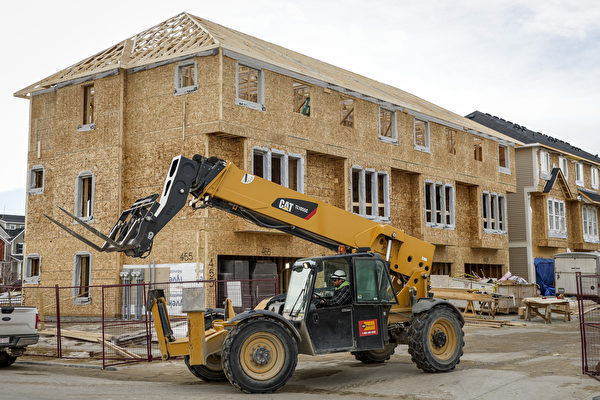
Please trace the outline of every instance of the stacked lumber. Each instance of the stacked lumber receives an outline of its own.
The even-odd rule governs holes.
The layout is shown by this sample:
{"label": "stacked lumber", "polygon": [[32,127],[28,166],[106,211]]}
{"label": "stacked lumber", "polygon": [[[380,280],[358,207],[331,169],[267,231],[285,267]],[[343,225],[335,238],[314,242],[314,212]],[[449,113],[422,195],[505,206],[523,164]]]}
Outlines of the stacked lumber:
{"label": "stacked lumber", "polygon": [[506,326],[526,326],[526,323],[521,323],[509,321],[495,320],[476,318],[468,317],[464,317],[465,324],[479,326],[495,328],[500,328]]}
{"label": "stacked lumber", "polygon": [[[111,349],[117,353],[130,358],[139,359],[143,358],[143,357],[113,343],[108,339],[104,339],[101,333],[73,330],[61,329],[60,333],[61,337],[66,337],[72,339],[102,344]],[[46,329],[38,331],[38,335],[49,336],[57,336],[57,330],[53,328],[51,329]]]}

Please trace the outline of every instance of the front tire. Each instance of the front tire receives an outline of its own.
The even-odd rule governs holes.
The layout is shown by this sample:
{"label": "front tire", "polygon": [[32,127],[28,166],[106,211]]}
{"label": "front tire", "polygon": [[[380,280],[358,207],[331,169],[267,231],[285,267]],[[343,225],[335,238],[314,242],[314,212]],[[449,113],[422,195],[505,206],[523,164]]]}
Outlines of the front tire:
{"label": "front tire", "polygon": [[16,360],[18,358],[11,355],[5,351],[0,351],[0,368],[3,368],[12,365]]}
{"label": "front tire", "polygon": [[453,369],[458,364],[463,353],[464,339],[463,324],[454,310],[447,305],[441,305],[419,314],[415,315],[408,331],[409,345],[409,352],[413,361],[421,369],[426,372],[446,372]]}
{"label": "front tire", "polygon": [[393,355],[397,344],[395,343],[387,343],[383,349],[377,350],[362,351],[352,352],[356,359],[357,360],[363,363],[368,364],[382,363],[390,359],[391,355]]}
{"label": "front tire", "polygon": [[243,391],[249,393],[269,393],[280,389],[291,377],[296,367],[298,351],[296,341],[287,328],[278,321],[272,319],[256,318],[239,324],[230,331],[223,344],[222,358],[224,372],[231,384]]}

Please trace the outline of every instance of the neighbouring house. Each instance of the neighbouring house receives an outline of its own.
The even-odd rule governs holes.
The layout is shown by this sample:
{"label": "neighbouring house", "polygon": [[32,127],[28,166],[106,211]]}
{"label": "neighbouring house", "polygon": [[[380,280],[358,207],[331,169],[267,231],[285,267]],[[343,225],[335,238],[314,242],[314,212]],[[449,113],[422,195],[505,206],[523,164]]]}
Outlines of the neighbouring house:
{"label": "neighbouring house", "polygon": [[535,267],[534,263],[536,258],[552,258],[557,253],[568,251],[576,251],[587,252],[600,250],[600,243],[598,231],[598,211],[600,206],[599,179],[600,158],[561,140],[489,114],[476,111],[466,117],[524,143],[516,148],[516,169],[517,191],[508,195],[508,216],[510,266],[511,272],[535,283]]}
{"label": "neighbouring house", "polygon": [[[98,229],[107,233],[122,211],[139,198],[160,191],[172,158],[180,153],[190,157],[195,153],[223,158],[252,173],[386,225],[391,223],[412,235],[436,245],[433,274],[478,274],[499,277],[508,270],[507,194],[516,191],[514,148],[518,141],[404,91],[192,15],[184,12],[15,93],[31,102],[28,164],[30,175],[27,220],[26,263],[37,268],[40,285],[119,284],[121,271],[136,268],[148,270],[148,262],[118,254],[99,254],[50,223],[43,212],[61,220],[64,216],[55,206],[65,206]],[[278,231],[261,228],[212,208],[198,211],[187,208],[157,235],[149,263],[157,263],[157,280],[169,280],[169,271],[180,270],[183,277],[214,279],[249,279],[268,276],[277,276],[280,292],[288,287],[286,265],[301,257],[325,253],[325,249]],[[99,299],[74,293],[73,314],[97,311]],[[244,298],[252,298],[257,290],[245,287]]]}
{"label": "neighbouring house", "polygon": [[25,223],[25,216],[21,215],[0,214],[0,285],[9,285],[20,284],[23,256],[24,231]]}

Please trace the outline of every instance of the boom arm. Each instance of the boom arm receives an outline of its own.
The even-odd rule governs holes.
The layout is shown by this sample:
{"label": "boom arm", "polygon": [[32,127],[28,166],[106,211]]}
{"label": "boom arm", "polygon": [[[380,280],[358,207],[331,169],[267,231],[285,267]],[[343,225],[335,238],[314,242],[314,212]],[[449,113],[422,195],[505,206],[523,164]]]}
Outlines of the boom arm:
{"label": "boom arm", "polygon": [[180,155],[173,159],[159,201],[157,194],[137,200],[131,207],[123,212],[107,237],[65,210],[60,208],[93,233],[104,240],[104,245],[98,246],[46,215],[51,220],[76,237],[100,251],[121,251],[132,257],[145,257],[150,253],[154,237],[185,205],[189,195],[193,196],[190,206],[200,208],[211,206],[242,217],[260,226],[276,229],[302,238],[336,251],[341,244],[351,251],[362,251],[366,249],[379,253],[389,262],[392,274],[396,276],[395,284],[401,292],[398,297],[401,305],[409,305],[410,296],[427,297],[429,274],[434,250],[434,246],[404,233],[402,230],[370,220],[256,176],[244,172],[231,163],[214,157],[208,158],[198,155],[190,159]]}

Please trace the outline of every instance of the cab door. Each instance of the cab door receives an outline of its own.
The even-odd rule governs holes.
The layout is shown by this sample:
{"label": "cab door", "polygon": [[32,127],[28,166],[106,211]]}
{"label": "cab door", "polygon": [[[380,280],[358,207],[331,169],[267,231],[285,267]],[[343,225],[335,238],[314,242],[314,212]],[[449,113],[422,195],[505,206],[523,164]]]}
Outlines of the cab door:
{"label": "cab door", "polygon": [[355,299],[353,317],[354,338],[356,342],[356,351],[382,349],[388,338],[387,328],[388,314],[391,305],[398,304],[389,275],[389,269],[384,261],[379,257],[356,257],[353,259],[354,293]]}
{"label": "cab door", "polygon": [[319,354],[337,352],[350,351],[354,350],[352,322],[353,318],[352,305],[317,308],[311,308],[306,319],[306,324],[316,353]]}

